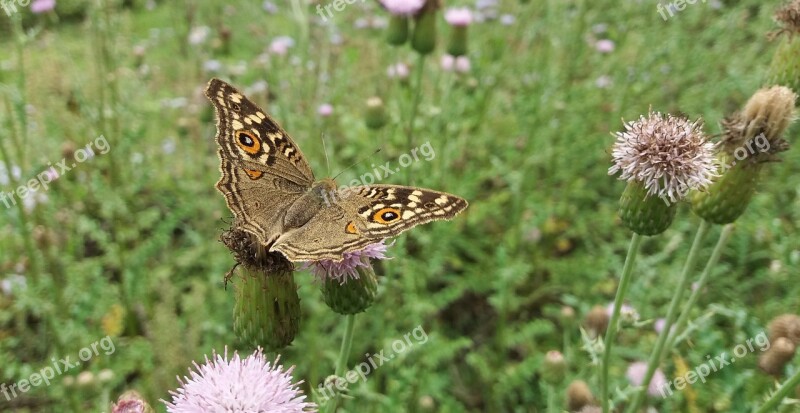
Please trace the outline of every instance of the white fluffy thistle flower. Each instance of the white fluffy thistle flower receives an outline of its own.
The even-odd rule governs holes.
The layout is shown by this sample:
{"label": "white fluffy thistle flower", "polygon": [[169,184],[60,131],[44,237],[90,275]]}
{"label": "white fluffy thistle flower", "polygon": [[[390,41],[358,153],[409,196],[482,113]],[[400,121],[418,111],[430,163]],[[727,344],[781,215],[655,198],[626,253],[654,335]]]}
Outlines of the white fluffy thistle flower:
{"label": "white fluffy thistle flower", "polygon": [[294,367],[284,370],[279,364],[266,361],[260,348],[251,355],[242,360],[236,352],[229,360],[226,347],[224,356],[215,353],[210,361],[207,356],[204,366],[194,363],[195,371],[190,371],[190,377],[185,377],[181,380],[182,386],[176,391],[170,391],[172,402],[166,402],[167,412],[174,413],[230,412],[289,413],[316,412],[316,405],[304,401],[306,397],[298,387],[299,383],[292,383],[291,373]]}
{"label": "white fluffy thistle flower", "polygon": [[716,175],[716,167],[714,157],[715,145],[707,140],[702,130],[702,122],[699,120],[692,122],[685,118],[666,115],[656,112],[651,112],[646,116],[641,116],[638,120],[625,123],[625,130],[615,134],[616,140],[612,151],[613,163],[608,172],[611,176],[621,171],[620,180],[637,181],[643,184],[648,194],[675,202],[681,199],[692,189],[702,190],[708,186]]}

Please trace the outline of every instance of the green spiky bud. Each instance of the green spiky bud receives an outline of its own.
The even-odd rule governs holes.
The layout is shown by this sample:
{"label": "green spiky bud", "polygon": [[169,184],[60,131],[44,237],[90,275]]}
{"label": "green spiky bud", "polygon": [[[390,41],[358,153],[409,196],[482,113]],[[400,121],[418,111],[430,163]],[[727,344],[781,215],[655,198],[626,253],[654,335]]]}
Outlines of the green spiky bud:
{"label": "green spiky bud", "polygon": [[378,130],[386,125],[388,118],[383,101],[378,97],[371,97],[366,102],[365,123],[368,128],[374,130]]}
{"label": "green spiky bud", "polygon": [[561,384],[565,376],[567,366],[564,357],[561,352],[553,350],[547,352],[543,361],[540,372],[543,380],[547,383],[553,385]]}
{"label": "green spiky bud", "polygon": [[390,45],[397,46],[403,45],[408,40],[409,34],[409,20],[408,16],[402,15],[392,15],[389,20],[389,23],[387,28],[386,37],[387,41]]}
{"label": "green spiky bud", "polygon": [[298,332],[301,314],[300,302],[293,274],[294,267],[282,254],[268,252],[264,246],[248,233],[235,227],[222,235],[221,240],[232,252],[238,263],[238,277],[235,281],[234,332],[241,341],[253,347],[260,346],[270,352],[279,350],[289,345]]}
{"label": "green spiky bud", "polygon": [[630,181],[620,199],[619,216],[625,226],[637,234],[650,236],[662,233],[672,224],[677,210],[677,204],[649,194],[643,183],[636,181]]}
{"label": "green spiky bud", "polygon": [[[332,310],[340,314],[346,315],[359,313],[364,311],[372,305],[377,295],[378,284],[376,275],[371,265],[357,267],[358,278],[348,278],[343,280],[331,277],[323,279],[321,288],[324,301]],[[369,262],[365,257],[364,262]]]}
{"label": "green spiky bud", "polygon": [[415,23],[412,35],[411,42],[412,48],[419,53],[423,55],[429,54],[435,49],[436,43],[436,12],[435,7],[430,7],[426,6],[420,14],[415,17]]}
{"label": "green spiky bud", "polygon": [[750,162],[737,162],[722,153],[721,162],[725,165],[734,164],[703,191],[694,191],[690,197],[692,209],[698,216],[711,223],[722,225],[734,222],[743,214],[755,193],[762,164]]}
{"label": "green spiky bud", "polygon": [[267,352],[277,351],[289,345],[299,331],[300,313],[300,300],[292,271],[284,269],[266,273],[243,266],[235,286],[236,290],[236,300],[234,310],[234,331],[240,340],[252,346],[262,346]]}
{"label": "green spiky bud", "polygon": [[782,85],[796,91],[800,90],[800,35],[800,2],[792,1],[783,6],[776,11],[774,18],[781,28],[771,35],[779,38],[779,43],[768,70],[768,85]]}

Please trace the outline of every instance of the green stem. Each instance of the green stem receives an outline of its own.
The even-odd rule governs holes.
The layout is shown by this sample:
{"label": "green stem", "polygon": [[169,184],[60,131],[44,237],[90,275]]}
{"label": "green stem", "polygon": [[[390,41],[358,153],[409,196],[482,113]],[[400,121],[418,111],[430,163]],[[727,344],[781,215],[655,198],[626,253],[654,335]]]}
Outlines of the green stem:
{"label": "green stem", "polygon": [[547,387],[548,394],[547,403],[547,413],[558,413],[560,410],[557,404],[557,394],[555,386],[548,384]]}
{"label": "green stem", "polygon": [[612,346],[618,329],[618,321],[621,308],[631,280],[635,261],[641,244],[642,238],[640,234],[634,233],[632,237],[625,261],[620,281],[614,303],[614,307],[604,340],[604,348],[601,366],[601,387],[603,412],[607,413],[609,410],[608,385],[609,365]]}
{"label": "green stem", "polygon": [[[338,360],[335,369],[336,381],[342,378],[347,368],[348,357],[351,350],[354,333],[355,318],[355,314],[348,314],[345,318],[345,333],[343,337]],[[325,410],[327,413],[331,413],[335,412],[337,403],[339,398],[337,396],[327,404]]]}
{"label": "green stem", "polygon": [[418,109],[419,104],[421,99],[422,81],[424,64],[426,55],[420,53],[416,69],[416,75],[414,89],[413,93],[414,93],[409,119],[409,123],[407,133],[407,150],[411,148],[413,139],[414,128],[414,124]]}
{"label": "green stem", "polygon": [[665,347],[665,352],[669,353],[673,347],[678,335],[686,326],[690,312],[697,300],[712,270],[718,262],[721,256],[722,251],[727,243],[734,228],[733,224],[728,224],[724,226],[717,243],[708,262],[701,275],[687,302],[683,307],[677,321],[671,331]]}
{"label": "green stem", "polygon": [[677,315],[678,306],[681,301],[684,294],[689,285],[691,271],[695,266],[698,255],[702,242],[711,226],[707,221],[702,220],[697,232],[681,274],[679,284],[674,293],[668,310],[664,327],[658,338],[656,345],[648,361],[648,368],[640,389],[636,394],[633,402],[629,407],[627,412],[632,413],[638,410],[644,399],[653,376],[661,360],[666,341],[669,333]]}
{"label": "green stem", "polygon": [[764,413],[776,411],[778,406],[782,400],[800,384],[800,369],[798,369],[793,376],[786,381],[755,413]]}

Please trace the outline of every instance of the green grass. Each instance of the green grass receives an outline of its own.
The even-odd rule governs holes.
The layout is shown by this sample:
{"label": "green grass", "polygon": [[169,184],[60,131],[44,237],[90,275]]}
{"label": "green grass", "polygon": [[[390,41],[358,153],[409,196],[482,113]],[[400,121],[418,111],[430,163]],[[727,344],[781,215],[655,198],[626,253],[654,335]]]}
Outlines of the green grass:
{"label": "green grass", "polygon": [[[387,183],[423,186],[461,195],[470,201],[470,209],[451,222],[430,224],[404,234],[390,251],[394,259],[378,264],[379,296],[372,308],[357,317],[349,365],[354,366],[420,325],[430,340],[386,364],[353,387],[339,412],[460,411],[532,412],[545,410],[548,391],[538,373],[547,350],[564,351],[569,367],[564,383],[554,387],[560,409],[568,381],[582,378],[599,395],[597,374],[576,327],[558,322],[560,307],[570,305],[581,320],[591,307],[612,302],[630,235],[615,215],[624,184],[607,175],[613,131],[650,109],[704,118],[708,134],[719,133],[718,121],[736,109],[762,84],[776,44],[766,41],[776,3],[727,0],[719,10],[698,2],[664,23],[652,2],[599,0],[501,1],[500,11],[517,17],[510,27],[491,21],[470,26],[470,74],[444,73],[438,64],[449,30],[440,18],[438,50],[424,62],[420,105],[412,143],[405,136],[414,87],[386,77],[386,67],[398,61],[419,64],[412,49],[387,46],[383,31],[353,28],[356,18],[386,13],[354,4],[333,17],[333,27],[308,24],[314,9],[279,3],[279,14],[264,13],[259,2],[160,1],[154,9],[88,6],[86,16],[57,20],[20,11],[31,36],[21,44],[10,33],[12,19],[0,12],[0,144],[26,181],[62,159],[69,145],[80,148],[103,134],[112,149],[79,165],[51,184],[46,201],[24,215],[0,203],[0,279],[22,273],[28,286],[0,297],[0,382],[10,384],[27,376],[110,335],[115,345],[114,354],[100,356],[9,402],[0,393],[0,411],[102,411],[125,390],[138,389],[159,411],[192,361],[225,347],[248,353],[253,349],[238,343],[232,328],[233,290],[223,288],[223,277],[235,262],[218,238],[232,218],[214,184],[219,177],[211,107],[200,92],[212,76],[224,77],[243,89],[265,79],[270,90],[249,96],[275,116],[300,145],[319,178],[336,173],[362,159],[337,180],[345,183],[429,141],[437,156],[392,176]],[[794,147],[780,164],[770,165],[760,190],[738,225],[692,317],[696,332],[666,359],[665,370],[671,376],[681,362],[691,368],[761,332],[774,315],[800,310],[798,296],[800,152]],[[334,371],[345,320],[324,306],[318,284],[308,272],[296,273],[303,313],[300,334],[280,356],[307,393]],[[663,317],[699,220],[682,204],[674,225],[661,237],[645,238],[628,297],[645,321]],[[649,400],[660,411],[751,411],[775,384],[756,368],[756,353],[666,400]],[[625,388],[627,362],[646,359],[657,338],[650,326],[620,331],[611,368],[611,387]],[[378,133],[364,127],[365,100],[380,95],[392,121]],[[297,42],[287,55],[259,59],[273,37],[289,35]],[[209,40],[200,46],[186,43],[190,26],[210,26]],[[595,50],[593,39],[613,39],[617,49],[605,55]],[[721,228],[715,226],[699,254],[704,263]],[[335,115],[322,120],[315,110],[323,103],[332,103]],[[206,73],[202,65],[212,58],[222,63],[222,72]],[[227,54],[218,34],[223,26],[232,32]],[[95,374],[91,385],[74,384],[81,371]],[[114,377],[101,382],[96,375],[108,368]],[[611,79],[610,88],[595,85],[601,75]],[[164,102],[183,97],[186,103],[172,108]],[[327,171],[322,133],[331,158]]]}

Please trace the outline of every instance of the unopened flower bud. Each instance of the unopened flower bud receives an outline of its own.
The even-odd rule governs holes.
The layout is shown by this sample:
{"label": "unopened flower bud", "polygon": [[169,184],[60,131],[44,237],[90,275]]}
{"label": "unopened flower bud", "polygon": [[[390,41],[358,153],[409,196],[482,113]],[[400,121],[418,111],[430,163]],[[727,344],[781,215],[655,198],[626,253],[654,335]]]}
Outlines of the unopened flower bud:
{"label": "unopened flower bud", "polygon": [[785,366],[794,356],[796,347],[791,340],[783,337],[779,337],[773,341],[770,348],[759,356],[758,363],[759,367],[766,373],[774,376],[778,376],[782,375]]}
{"label": "unopened flower bud", "polygon": [[568,385],[566,392],[567,406],[568,410],[572,412],[580,410],[587,406],[590,406],[594,401],[594,397],[586,382],[579,380],[575,380]]}

